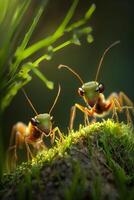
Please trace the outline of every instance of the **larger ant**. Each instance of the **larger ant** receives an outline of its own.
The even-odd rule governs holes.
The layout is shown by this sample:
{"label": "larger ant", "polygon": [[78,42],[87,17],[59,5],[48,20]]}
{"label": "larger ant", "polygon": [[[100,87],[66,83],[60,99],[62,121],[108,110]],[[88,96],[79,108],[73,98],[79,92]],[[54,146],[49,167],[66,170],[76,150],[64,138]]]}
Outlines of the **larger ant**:
{"label": "larger ant", "polygon": [[[70,121],[70,125],[69,126],[71,130],[73,128],[74,120],[76,113],[76,108],[80,110],[84,113],[85,113],[85,121],[86,125],[88,123],[89,125],[88,116],[96,117],[103,117],[107,114],[112,110],[113,112],[113,116],[116,116],[117,121],[118,120],[117,109],[120,113],[123,109],[126,109],[127,115],[127,120],[130,121],[131,119],[129,112],[129,110],[130,108],[134,114],[134,109],[132,101],[130,100],[124,92],[119,92],[119,94],[115,93],[116,92],[111,93],[107,99],[105,99],[105,97],[103,93],[104,91],[104,86],[103,84],[98,82],[98,78],[100,70],[104,57],[109,50],[110,49],[114,46],[118,44],[121,41],[116,41],[107,48],[104,52],[100,60],[95,78],[95,79],[96,80],[85,83],[84,82],[78,73],[77,74],[74,70],[67,66],[62,64],[58,66],[59,69],[64,68],[68,69],[69,71],[75,75],[82,85],[79,89],[78,87],[78,93],[84,100],[86,104],[86,107],[83,106],[77,103],[72,107],[72,109]],[[123,103],[124,102],[128,105],[124,106],[123,107]]]}
{"label": "larger ant", "polygon": [[[17,149],[21,147],[21,146],[25,146],[26,148],[28,161],[31,158],[33,158],[33,154],[30,149],[29,145],[33,145],[31,146],[37,151],[39,151],[45,148],[47,148],[46,147],[43,140],[44,137],[49,137],[49,135],[51,139],[51,143],[54,143],[55,139],[55,133],[58,132],[61,142],[63,139],[62,133],[58,127],[52,128],[52,122],[53,116],[52,118],[51,113],[57,101],[60,94],[61,89],[59,84],[59,88],[56,97],[52,106],[48,113],[38,114],[32,103],[28,97],[26,93],[22,88],[22,90],[26,98],[34,112],[36,114],[35,117],[31,118],[30,122],[27,125],[21,122],[17,122],[13,127],[11,133],[10,142],[9,146],[8,153],[7,161],[9,168],[15,168],[18,155],[17,157]],[[11,158],[9,153],[12,151],[13,153]]]}

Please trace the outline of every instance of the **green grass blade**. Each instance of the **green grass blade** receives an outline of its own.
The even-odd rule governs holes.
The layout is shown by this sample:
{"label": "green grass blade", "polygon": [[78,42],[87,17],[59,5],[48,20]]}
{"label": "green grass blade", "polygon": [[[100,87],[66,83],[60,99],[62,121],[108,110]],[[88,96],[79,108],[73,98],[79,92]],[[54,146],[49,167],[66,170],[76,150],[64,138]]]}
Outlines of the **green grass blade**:
{"label": "green grass blade", "polygon": [[28,57],[40,49],[45,47],[48,46],[49,46],[53,43],[59,38],[61,37],[64,32],[65,27],[66,27],[73,15],[79,0],[75,0],[73,3],[66,16],[62,23],[58,28],[54,34],[44,39],[43,39],[27,48],[24,52],[23,55],[23,59],[27,58]]}
{"label": "green grass blade", "polygon": [[2,23],[5,17],[7,11],[8,5],[9,0],[5,0],[4,2],[2,1],[0,1],[0,25]]}
{"label": "green grass blade", "polygon": [[36,16],[34,18],[33,22],[30,27],[23,40],[21,44],[17,49],[15,53],[16,58],[17,57],[16,61],[11,67],[12,74],[14,74],[20,63],[24,58],[23,57],[23,52],[27,45],[29,41],[36,26],[42,14],[44,9],[44,5],[46,5],[47,4],[48,1],[44,1],[46,2],[46,4],[43,5],[43,4],[42,4],[37,12]]}
{"label": "green grass blade", "polygon": [[43,73],[40,72],[42,71],[40,71],[36,68],[32,68],[32,70],[35,74],[45,85],[46,86],[50,89],[53,89],[54,87],[54,83],[50,81],[45,77]]}
{"label": "green grass blade", "polygon": [[95,4],[92,4],[86,13],[84,17],[85,18],[83,18],[77,22],[75,22],[68,27],[66,29],[67,32],[71,32],[70,31],[79,27],[83,25],[87,22],[94,12],[96,8]]}
{"label": "green grass blade", "polygon": [[18,72],[14,78],[7,87],[6,87],[2,97],[0,97],[0,108],[1,112],[3,112],[5,108],[9,105],[12,99],[23,86],[29,82],[32,78],[29,74],[29,71],[30,73],[32,67],[31,63],[27,63],[22,66],[20,71]]}
{"label": "green grass blade", "polygon": [[[69,40],[61,44],[56,47],[51,49],[51,54],[69,45],[74,42],[71,41],[73,40]],[[44,55],[35,60],[33,63],[36,67],[38,65],[44,60],[49,60],[52,56],[53,55],[45,54]]]}
{"label": "green grass blade", "polygon": [[17,6],[16,11],[15,9],[14,14],[11,22],[11,26],[12,32],[14,32],[22,19],[22,18],[24,15],[26,11],[30,4],[31,0],[26,0],[28,1],[25,1],[21,4]]}
{"label": "green grass blade", "polygon": [[58,36],[56,35],[61,35],[64,31],[64,30],[70,21],[73,16],[73,15],[78,4],[79,0],[74,0],[74,1],[70,9],[69,10],[69,11],[61,24],[57,30],[56,29],[55,35]]}
{"label": "green grass blade", "polygon": [[33,21],[33,22],[25,36],[21,44],[17,50],[15,54],[15,56],[19,57],[22,52],[23,54],[23,51],[27,45],[35,28],[43,12],[43,7],[41,6],[38,11]]}
{"label": "green grass blade", "polygon": [[85,15],[85,19],[87,20],[91,17],[94,12],[96,8],[95,4],[92,4],[92,5],[88,10]]}
{"label": "green grass blade", "polygon": [[[0,64],[0,77],[2,78],[5,68],[5,66],[4,68],[7,58],[11,52],[13,48],[14,39],[17,31],[16,30],[20,23],[31,1],[32,0],[28,0],[19,4],[11,5],[16,2],[8,2],[7,8],[6,12],[9,13],[9,16],[4,16],[6,17],[5,21],[3,21],[4,24],[0,25],[3,27],[3,31],[1,33],[0,31],[1,40],[2,40],[0,52],[0,58],[2,58]],[[5,3],[6,2],[2,3],[5,4]],[[11,4],[10,6],[8,5]],[[10,49],[9,47],[10,45]]]}

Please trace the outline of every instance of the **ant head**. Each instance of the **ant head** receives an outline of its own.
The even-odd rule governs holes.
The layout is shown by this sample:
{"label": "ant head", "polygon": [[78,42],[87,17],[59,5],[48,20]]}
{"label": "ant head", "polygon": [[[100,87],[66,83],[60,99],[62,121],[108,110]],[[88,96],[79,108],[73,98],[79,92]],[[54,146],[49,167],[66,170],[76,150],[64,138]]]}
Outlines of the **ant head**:
{"label": "ant head", "polygon": [[31,118],[31,124],[36,127],[43,132],[48,133],[49,133],[52,128],[52,118],[54,118],[49,115],[51,114],[46,113],[37,115],[33,118]]}
{"label": "ant head", "polygon": [[104,89],[104,85],[101,83],[99,83],[95,81],[90,81],[92,82],[88,82],[82,85],[82,87],[78,89],[78,94],[86,100],[89,101],[89,100],[93,101],[97,100],[97,97],[98,99],[100,93],[103,93]]}
{"label": "ant head", "polygon": [[50,113],[38,114],[31,101],[27,95],[24,89],[22,89],[22,91],[28,102],[32,109],[36,115],[34,118],[31,118],[31,124],[35,127],[36,127],[41,131],[49,134],[49,133],[52,129],[52,121],[53,117],[50,115],[54,107],[57,102],[58,98],[60,94],[61,89],[60,84],[58,90],[56,97],[52,106],[49,112]]}

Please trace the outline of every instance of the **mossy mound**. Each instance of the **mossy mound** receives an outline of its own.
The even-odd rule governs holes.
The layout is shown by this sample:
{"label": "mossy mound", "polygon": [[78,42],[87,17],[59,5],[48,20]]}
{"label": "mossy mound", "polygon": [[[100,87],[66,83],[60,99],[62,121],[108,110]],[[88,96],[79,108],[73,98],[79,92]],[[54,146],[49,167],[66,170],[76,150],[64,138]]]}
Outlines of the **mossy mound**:
{"label": "mossy mound", "polygon": [[80,127],[78,131],[69,133],[64,139],[63,143],[57,142],[56,146],[46,151],[44,151],[39,154],[29,163],[23,163],[12,173],[4,176],[1,182],[0,199],[43,199],[56,200],[60,199],[71,200],[76,199],[80,200],[91,199],[95,200],[104,199],[116,199],[133,200],[134,194],[134,132],[132,127],[123,123],[115,123],[110,120],[108,120],[101,123],[95,123],[86,127]]}

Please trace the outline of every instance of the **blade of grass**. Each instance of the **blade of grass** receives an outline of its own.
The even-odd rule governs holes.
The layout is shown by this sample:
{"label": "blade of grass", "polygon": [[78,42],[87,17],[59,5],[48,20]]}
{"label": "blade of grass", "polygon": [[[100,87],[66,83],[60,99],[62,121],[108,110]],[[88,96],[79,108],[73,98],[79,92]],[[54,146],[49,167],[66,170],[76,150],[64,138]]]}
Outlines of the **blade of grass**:
{"label": "blade of grass", "polygon": [[52,90],[54,87],[54,86],[53,82],[49,81],[44,75],[45,74],[41,73],[42,72],[37,69],[39,68],[32,68],[32,70],[37,77],[41,80],[42,80],[42,81],[48,88]]}
{"label": "blade of grass", "polygon": [[64,30],[70,21],[73,16],[79,1],[80,0],[74,0],[74,1],[70,9],[69,10],[69,11],[63,21],[59,27],[56,31],[54,35],[57,37],[61,35],[64,31]]}
{"label": "blade of grass", "polygon": [[[52,52],[55,52],[71,44],[72,42],[73,44],[72,40],[69,40],[61,44],[54,48],[52,48]],[[38,65],[44,60],[49,60],[47,59],[49,55],[48,54],[44,54],[44,55],[35,60],[33,63],[36,67]]]}
{"label": "blade of grass", "polygon": [[85,18],[83,18],[77,22],[75,22],[68,27],[67,27],[65,31],[67,32],[71,32],[70,31],[79,27],[83,25],[87,22],[87,19],[88,21],[94,12],[96,8],[95,4],[92,4],[86,13],[84,17]]}
{"label": "blade of grass", "polygon": [[61,25],[59,26],[54,34],[44,39],[43,39],[27,48],[23,53],[23,59],[27,58],[28,57],[40,49],[50,45],[54,42],[64,34],[64,30],[67,25],[72,17],[76,8],[77,4],[78,4],[79,0],[75,0],[72,5],[67,14]]}
{"label": "blade of grass", "polygon": [[34,18],[33,22],[30,27],[23,40],[21,44],[17,49],[15,53],[16,58],[17,58],[15,63],[12,65],[11,66],[10,71],[12,75],[13,76],[17,69],[20,63],[23,59],[23,52],[27,45],[36,26],[44,10],[44,6],[46,6],[48,1],[44,1],[47,3],[42,5],[41,5],[38,10],[36,16]]}
{"label": "blade of grass", "polygon": [[0,25],[2,23],[5,17],[7,11],[8,5],[8,1],[10,0],[5,0],[3,4],[3,1],[0,1]]}
{"label": "blade of grass", "polygon": [[[0,48],[2,48],[0,52],[0,56],[2,59],[0,63],[0,76],[2,79],[3,74],[5,70],[5,67],[2,66],[5,65],[6,59],[7,61],[7,57],[9,54],[9,44],[10,46],[10,51],[11,51],[13,44],[12,42],[11,44],[11,40],[13,36],[13,34],[15,34],[16,29],[21,21],[24,15],[24,14],[29,6],[29,5],[31,1],[32,0],[26,0],[28,1],[24,1],[22,4],[16,5],[16,9],[15,10],[13,6],[13,11],[11,21],[8,21],[7,25],[8,29],[8,31],[4,31],[4,35],[6,34],[5,38],[7,39],[3,41],[3,46]],[[9,9],[8,7],[6,12],[8,12],[8,8]],[[6,2],[2,3],[5,4],[5,3]]]}
{"label": "blade of grass", "polygon": [[19,4],[16,9],[13,16],[11,23],[11,27],[12,33],[15,31],[22,18],[24,15],[24,14],[28,8],[30,4],[31,0],[27,0],[27,1],[22,2],[22,4]]}
{"label": "blade of grass", "polygon": [[12,99],[22,87],[26,84],[32,79],[31,75],[29,75],[30,70],[31,72],[32,67],[31,63],[27,63],[23,65],[21,69],[16,75],[13,80],[8,86],[3,93],[3,95],[0,99],[0,108],[1,112],[3,112],[5,108],[9,105]]}

